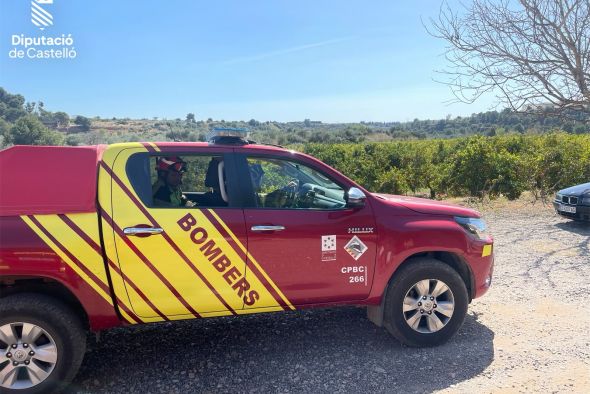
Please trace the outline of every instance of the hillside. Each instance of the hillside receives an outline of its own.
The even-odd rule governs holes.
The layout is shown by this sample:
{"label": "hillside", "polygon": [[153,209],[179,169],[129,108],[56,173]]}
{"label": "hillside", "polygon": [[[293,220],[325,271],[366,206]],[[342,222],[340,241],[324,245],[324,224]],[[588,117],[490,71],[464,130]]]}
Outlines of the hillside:
{"label": "hillside", "polygon": [[567,119],[555,117],[543,112],[532,114],[521,114],[507,110],[473,114],[468,117],[459,117],[434,120],[414,120],[410,122],[325,123],[308,119],[296,122],[259,121],[254,119],[237,121],[213,120],[197,120],[195,114],[189,113],[182,119],[116,119],[91,118],[46,110],[43,102],[27,102],[22,95],[9,93],[0,86],[0,146],[7,146],[14,143],[27,144],[67,144],[72,145],[144,140],[202,141],[213,127],[248,127],[252,139],[260,142],[284,145],[304,143],[349,143],[441,138],[445,139],[475,135],[492,136],[510,134],[542,134],[560,129],[571,134],[590,134],[590,119],[574,113]]}

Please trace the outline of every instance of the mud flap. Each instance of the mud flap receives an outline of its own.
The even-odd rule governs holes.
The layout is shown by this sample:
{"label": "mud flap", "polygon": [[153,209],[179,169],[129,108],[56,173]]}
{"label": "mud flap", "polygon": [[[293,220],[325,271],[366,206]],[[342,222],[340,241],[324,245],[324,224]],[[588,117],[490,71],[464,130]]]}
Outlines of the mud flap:
{"label": "mud flap", "polygon": [[376,305],[372,306],[368,306],[367,309],[367,318],[378,327],[383,327],[384,310],[383,305]]}
{"label": "mud flap", "polygon": [[383,292],[380,304],[378,305],[371,305],[367,306],[367,318],[378,327],[383,327],[384,315],[384,309],[386,300],[387,292],[389,288],[389,283]]}

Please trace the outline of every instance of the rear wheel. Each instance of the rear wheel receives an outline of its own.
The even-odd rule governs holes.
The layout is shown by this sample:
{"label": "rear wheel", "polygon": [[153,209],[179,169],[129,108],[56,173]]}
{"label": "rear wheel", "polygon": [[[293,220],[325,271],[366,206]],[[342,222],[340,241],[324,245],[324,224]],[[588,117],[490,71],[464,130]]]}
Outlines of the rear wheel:
{"label": "rear wheel", "polygon": [[415,347],[434,346],[445,342],[453,336],[463,323],[466,314],[468,302],[467,290],[465,284],[460,276],[454,269],[440,261],[430,258],[417,258],[408,262],[399,272],[389,286],[385,302],[384,324],[388,331],[404,344]]}
{"label": "rear wheel", "polygon": [[80,321],[67,307],[58,301],[45,296],[32,294],[18,294],[0,299],[0,392],[25,394],[55,392],[64,388],[74,377],[83,359],[86,343],[86,337]]}

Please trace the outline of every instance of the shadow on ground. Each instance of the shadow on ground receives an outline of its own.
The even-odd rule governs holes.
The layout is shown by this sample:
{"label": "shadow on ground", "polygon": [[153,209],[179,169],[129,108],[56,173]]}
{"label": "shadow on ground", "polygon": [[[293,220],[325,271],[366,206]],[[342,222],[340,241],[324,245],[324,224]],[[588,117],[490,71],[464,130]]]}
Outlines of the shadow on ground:
{"label": "shadow on ground", "polygon": [[475,315],[468,315],[464,325],[459,332],[449,343],[435,348],[417,349],[404,347],[383,329],[375,327],[367,319],[363,308],[347,307],[340,308],[309,310],[284,313],[154,324],[104,332],[99,344],[91,344],[81,369],[72,387],[75,392],[313,392],[421,392],[442,389],[471,378],[484,370],[493,360],[493,332],[478,322]]}
{"label": "shadow on ground", "polygon": [[571,232],[577,234],[581,235],[590,236],[590,222],[575,221],[571,220],[572,221],[559,222],[554,225],[562,230]]}

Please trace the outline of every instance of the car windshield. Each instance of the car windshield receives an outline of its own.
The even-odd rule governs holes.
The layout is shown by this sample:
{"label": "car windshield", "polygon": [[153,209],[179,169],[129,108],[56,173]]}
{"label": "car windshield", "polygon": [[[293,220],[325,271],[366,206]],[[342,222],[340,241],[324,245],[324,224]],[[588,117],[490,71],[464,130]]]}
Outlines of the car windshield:
{"label": "car windshield", "polygon": [[322,174],[318,172],[311,168],[305,166],[301,166],[297,164],[289,162],[285,162],[283,168],[284,171],[291,176],[298,179],[304,179],[306,183],[310,183],[330,189],[338,190],[342,188],[340,187]]}

